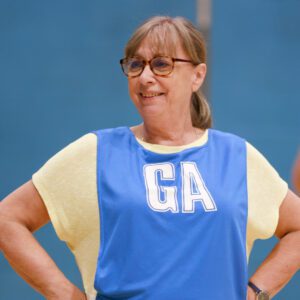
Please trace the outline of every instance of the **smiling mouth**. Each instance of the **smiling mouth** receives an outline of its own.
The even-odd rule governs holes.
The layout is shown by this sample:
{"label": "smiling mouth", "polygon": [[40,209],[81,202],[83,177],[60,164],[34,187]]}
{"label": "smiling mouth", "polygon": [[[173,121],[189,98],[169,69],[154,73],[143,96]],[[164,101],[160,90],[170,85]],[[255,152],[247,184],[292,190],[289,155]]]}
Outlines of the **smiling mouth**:
{"label": "smiling mouth", "polygon": [[164,95],[164,93],[140,93],[140,96],[146,99],[150,99],[156,97]]}

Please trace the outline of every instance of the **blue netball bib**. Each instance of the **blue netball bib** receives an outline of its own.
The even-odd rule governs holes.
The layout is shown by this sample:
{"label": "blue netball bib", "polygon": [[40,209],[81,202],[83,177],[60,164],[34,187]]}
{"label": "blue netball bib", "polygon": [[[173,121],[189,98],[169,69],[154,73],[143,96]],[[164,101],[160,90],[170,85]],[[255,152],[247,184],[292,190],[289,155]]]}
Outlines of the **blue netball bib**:
{"label": "blue netball bib", "polygon": [[208,130],[208,141],[204,146],[190,148],[180,152],[171,154],[158,154],[143,148],[136,140],[129,128],[123,127],[114,129],[96,131],[98,139],[97,160],[97,180],[100,217],[100,247],[95,279],[95,288],[98,292],[97,300],[115,299],[150,300],[246,300],[247,274],[246,241],[247,209],[246,147],[245,141],[233,135],[223,133],[213,130]]}

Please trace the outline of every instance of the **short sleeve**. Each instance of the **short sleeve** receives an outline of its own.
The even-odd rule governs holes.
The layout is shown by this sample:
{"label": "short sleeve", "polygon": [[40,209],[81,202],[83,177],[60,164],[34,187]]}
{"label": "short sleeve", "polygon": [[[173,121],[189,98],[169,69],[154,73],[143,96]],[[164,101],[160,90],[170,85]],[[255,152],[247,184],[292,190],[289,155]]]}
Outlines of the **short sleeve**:
{"label": "short sleeve", "polygon": [[247,142],[247,175],[248,197],[248,213],[247,236],[247,242],[248,254],[252,248],[253,242],[257,239],[267,239],[274,235],[278,222],[280,206],[286,195],[288,190],[288,184],[280,177],[276,171],[261,153],[250,144]]}
{"label": "short sleeve", "polygon": [[94,295],[95,293],[93,286],[95,272],[100,240],[99,227],[99,216],[96,177],[96,165],[97,139],[96,135],[89,133],[70,144],[47,161],[32,177],[33,183],[42,197],[49,214],[53,226],[59,238],[67,243],[68,246],[73,253],[81,273],[85,290],[88,295]]}
{"label": "short sleeve", "polygon": [[90,188],[92,184],[96,185],[96,182],[83,182],[82,178],[92,177],[89,175],[96,172],[90,169],[92,165],[87,162],[89,160],[95,160],[95,154],[91,146],[95,138],[93,134],[88,134],[70,144],[47,161],[45,165],[33,175],[33,182],[40,194],[47,208],[51,220],[59,238],[65,241],[69,242],[71,238],[70,233],[79,226],[79,222],[83,207],[86,212],[86,204],[77,200],[84,198],[88,199],[88,194],[96,188]]}

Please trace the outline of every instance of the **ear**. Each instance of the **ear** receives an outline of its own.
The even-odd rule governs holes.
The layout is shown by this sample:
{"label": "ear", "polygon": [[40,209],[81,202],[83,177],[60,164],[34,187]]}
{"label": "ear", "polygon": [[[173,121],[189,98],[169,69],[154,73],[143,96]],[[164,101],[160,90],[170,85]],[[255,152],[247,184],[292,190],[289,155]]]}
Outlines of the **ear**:
{"label": "ear", "polygon": [[202,85],[204,81],[206,73],[207,68],[206,64],[202,63],[201,63],[196,66],[195,65],[192,81],[192,92],[196,92]]}

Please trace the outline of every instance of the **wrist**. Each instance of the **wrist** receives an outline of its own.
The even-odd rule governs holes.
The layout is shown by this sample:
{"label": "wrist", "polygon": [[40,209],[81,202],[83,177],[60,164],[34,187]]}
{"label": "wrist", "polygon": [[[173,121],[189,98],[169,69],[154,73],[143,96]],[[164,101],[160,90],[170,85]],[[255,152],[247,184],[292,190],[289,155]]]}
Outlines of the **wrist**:
{"label": "wrist", "polygon": [[74,291],[76,288],[72,283],[67,280],[66,281],[57,283],[50,286],[49,286],[47,291],[45,294],[45,298],[48,300],[58,300],[62,299],[66,300],[70,300],[74,299],[73,297]]}
{"label": "wrist", "polygon": [[253,293],[250,294],[255,294],[255,299],[258,300],[271,300],[269,292],[259,287],[251,281],[249,281],[248,284],[248,289],[249,287],[251,291],[252,290]]}
{"label": "wrist", "polygon": [[256,299],[256,295],[254,291],[248,286],[247,291],[247,300],[254,300]]}

